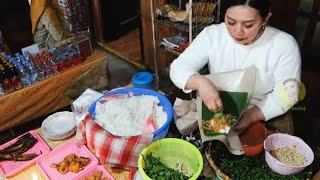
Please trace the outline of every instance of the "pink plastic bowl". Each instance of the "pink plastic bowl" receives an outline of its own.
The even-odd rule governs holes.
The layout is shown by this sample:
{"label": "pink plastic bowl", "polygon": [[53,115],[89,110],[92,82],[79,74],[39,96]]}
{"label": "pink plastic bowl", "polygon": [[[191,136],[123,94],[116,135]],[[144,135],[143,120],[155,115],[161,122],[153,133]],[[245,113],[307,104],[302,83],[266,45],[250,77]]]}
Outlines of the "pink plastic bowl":
{"label": "pink plastic bowl", "polygon": [[[277,133],[275,134],[269,135],[265,141],[264,142],[264,149],[266,150],[265,155],[266,162],[271,169],[275,172],[282,175],[286,175],[298,173],[302,171],[309,165],[313,162],[314,158],[314,154],[310,147],[300,138],[295,136],[293,136],[286,134],[281,133]],[[268,152],[277,148],[288,147],[292,147],[295,145],[296,147],[298,152],[302,154],[307,160],[306,164],[302,166],[293,166],[287,165],[279,161],[272,156],[272,155]]]}

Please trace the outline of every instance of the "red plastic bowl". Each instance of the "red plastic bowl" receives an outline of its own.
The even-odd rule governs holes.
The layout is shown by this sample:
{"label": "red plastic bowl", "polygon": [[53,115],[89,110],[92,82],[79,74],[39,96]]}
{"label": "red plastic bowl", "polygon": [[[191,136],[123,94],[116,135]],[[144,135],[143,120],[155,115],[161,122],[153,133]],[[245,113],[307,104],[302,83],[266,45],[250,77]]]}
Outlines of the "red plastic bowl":
{"label": "red plastic bowl", "polygon": [[264,148],[263,143],[267,136],[267,130],[263,123],[259,122],[258,122],[249,127],[245,132],[240,135],[240,140],[243,146],[244,154],[249,156],[253,156],[259,154],[263,151]]}

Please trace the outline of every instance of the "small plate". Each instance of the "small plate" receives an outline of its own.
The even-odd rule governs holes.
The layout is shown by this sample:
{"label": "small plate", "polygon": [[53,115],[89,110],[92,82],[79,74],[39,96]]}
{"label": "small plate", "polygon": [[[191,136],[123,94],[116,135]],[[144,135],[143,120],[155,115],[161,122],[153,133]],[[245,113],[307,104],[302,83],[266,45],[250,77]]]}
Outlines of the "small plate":
{"label": "small plate", "polygon": [[73,112],[65,111],[61,111],[63,112],[58,112],[51,115],[46,118],[42,123],[41,129],[46,137],[53,140],[57,140],[64,139],[70,136],[75,133],[76,127],[76,121],[75,121]]}

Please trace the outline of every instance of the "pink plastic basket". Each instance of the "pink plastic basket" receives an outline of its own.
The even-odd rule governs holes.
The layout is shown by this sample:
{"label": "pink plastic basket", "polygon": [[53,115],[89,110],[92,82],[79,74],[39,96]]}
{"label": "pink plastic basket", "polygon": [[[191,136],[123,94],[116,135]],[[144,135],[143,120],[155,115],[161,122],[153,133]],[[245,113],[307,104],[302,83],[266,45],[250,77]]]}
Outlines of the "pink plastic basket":
{"label": "pink plastic basket", "polygon": [[[302,171],[309,165],[313,162],[314,158],[314,154],[312,150],[301,138],[294,136],[286,134],[281,133],[277,133],[275,134],[269,135],[265,141],[264,142],[264,147],[267,152],[265,154],[265,158],[268,165],[272,170],[279,174],[284,175],[294,174]],[[288,147],[294,147],[292,146],[297,146],[297,151],[303,155],[307,160],[306,164],[302,166],[293,166],[287,165],[279,161],[272,156],[272,155],[268,152],[277,148]]]}
{"label": "pink plastic basket", "polygon": [[36,144],[34,146],[24,153],[25,154],[35,153],[36,154],[42,154],[37,157],[31,160],[27,161],[1,161],[0,164],[0,169],[2,173],[3,174],[7,177],[13,176],[14,175],[31,165],[37,160],[43,156],[50,152],[51,149],[50,148],[39,135],[36,131],[32,130],[28,132],[4,144],[0,146],[0,149],[2,149],[14,143],[22,136],[28,133],[29,133],[38,140]]}
{"label": "pink plastic basket", "polygon": [[[91,153],[87,147],[83,145],[81,147],[77,147],[75,139],[73,139],[61,145],[56,149],[55,149],[49,153],[45,156],[41,158],[37,161],[37,165],[40,169],[46,176],[47,179],[56,180],[68,179],[72,179],[88,170],[94,166],[98,165],[98,159]],[[72,172],[68,172],[64,174],[59,173],[56,169],[50,167],[51,164],[54,163],[58,164],[59,163],[68,155],[72,153],[74,153],[78,156],[86,157],[91,159],[90,163],[89,164],[85,166],[83,170],[77,173]]]}
{"label": "pink plastic basket", "polygon": [[95,166],[91,168],[85,172],[78,176],[73,179],[76,180],[82,180],[82,179],[87,177],[96,172],[97,171],[102,171],[102,178],[106,177],[107,178],[109,179],[107,180],[115,180],[115,179],[103,166],[99,165]]}

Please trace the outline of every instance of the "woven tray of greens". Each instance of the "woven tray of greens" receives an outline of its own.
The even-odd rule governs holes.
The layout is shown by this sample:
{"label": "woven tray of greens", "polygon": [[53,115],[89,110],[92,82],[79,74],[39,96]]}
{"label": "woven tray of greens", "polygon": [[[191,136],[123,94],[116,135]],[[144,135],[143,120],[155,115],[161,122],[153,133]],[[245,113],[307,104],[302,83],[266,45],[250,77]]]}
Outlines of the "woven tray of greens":
{"label": "woven tray of greens", "polygon": [[310,178],[312,174],[311,170],[307,168],[302,172],[297,174],[284,176],[276,173],[271,170],[266,163],[264,157],[264,153],[257,156],[247,156],[243,155],[239,156],[231,154],[225,146],[224,144],[219,141],[211,141],[208,145],[205,152],[206,159],[207,159],[210,165],[214,170],[218,177],[223,180],[232,180],[230,179],[237,180],[305,180]]}

